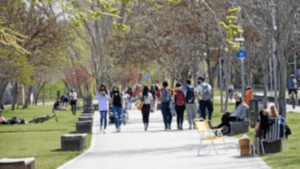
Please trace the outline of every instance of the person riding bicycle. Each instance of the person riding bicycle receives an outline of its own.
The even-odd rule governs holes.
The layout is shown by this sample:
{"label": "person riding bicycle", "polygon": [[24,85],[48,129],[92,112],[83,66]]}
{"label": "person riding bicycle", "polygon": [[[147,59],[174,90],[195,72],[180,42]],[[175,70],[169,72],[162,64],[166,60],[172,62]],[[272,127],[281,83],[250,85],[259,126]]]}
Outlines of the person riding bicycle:
{"label": "person riding bicycle", "polygon": [[294,74],[292,74],[291,73],[290,78],[288,82],[288,89],[289,97],[291,97],[291,93],[293,92],[295,93],[296,103],[297,105],[298,101],[297,102],[298,98],[298,83],[296,79]]}

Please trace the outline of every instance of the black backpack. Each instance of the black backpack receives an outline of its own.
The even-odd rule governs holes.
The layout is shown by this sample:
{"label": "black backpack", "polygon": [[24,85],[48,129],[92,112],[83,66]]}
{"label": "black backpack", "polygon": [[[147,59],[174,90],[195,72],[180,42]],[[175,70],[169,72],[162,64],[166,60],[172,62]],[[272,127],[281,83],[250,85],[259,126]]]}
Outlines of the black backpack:
{"label": "black backpack", "polygon": [[186,103],[194,103],[195,99],[195,97],[194,88],[191,88],[187,86],[186,89],[187,87],[186,101]]}

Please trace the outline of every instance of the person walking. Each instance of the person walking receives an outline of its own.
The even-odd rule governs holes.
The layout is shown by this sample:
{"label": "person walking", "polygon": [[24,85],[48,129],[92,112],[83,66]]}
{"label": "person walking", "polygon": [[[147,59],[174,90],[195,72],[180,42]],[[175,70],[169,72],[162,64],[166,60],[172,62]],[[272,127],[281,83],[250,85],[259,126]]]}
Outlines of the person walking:
{"label": "person walking", "polygon": [[197,107],[197,102],[196,102],[198,95],[197,97],[197,92],[195,88],[191,86],[191,80],[188,80],[186,81],[187,85],[186,87],[183,87],[184,93],[185,91],[186,101],[185,99],[186,103],[185,106],[187,114],[189,125],[189,129],[192,129],[192,124],[194,129],[195,129],[194,119],[197,117],[197,112],[198,108]]}
{"label": "person walking", "polygon": [[70,99],[71,109],[73,113],[73,115],[76,115],[76,111],[77,101],[77,93],[73,90],[75,89],[71,89],[71,92],[69,94]]}
{"label": "person walking", "polygon": [[156,94],[157,99],[160,103],[161,101],[161,108],[164,122],[165,126],[165,130],[169,129],[170,130],[171,130],[172,116],[169,105],[170,105],[171,100],[172,102],[173,90],[169,88],[168,87],[168,83],[169,82],[165,81],[163,83],[163,88],[159,90]]}
{"label": "person walking", "polygon": [[121,131],[120,127],[121,123],[121,120],[122,110],[123,112],[122,107],[122,101],[123,99],[120,92],[118,87],[114,86],[112,91],[111,102],[113,107],[112,108],[112,112],[114,115],[114,120],[116,128],[116,131],[119,132]]}
{"label": "person walking", "polygon": [[155,85],[151,85],[150,93],[152,94],[153,100],[153,109],[152,107],[151,112],[152,112],[156,111],[154,110],[155,108],[156,100],[155,95],[157,91],[155,88]]}
{"label": "person walking", "polygon": [[129,110],[131,110],[132,106],[133,98],[134,94],[131,87],[128,87],[128,90],[124,93],[128,95],[127,100],[129,104]]}
{"label": "person walking", "polygon": [[204,77],[199,77],[198,80],[198,84],[199,84],[197,89],[199,96],[200,96],[199,101],[200,112],[201,118],[206,119],[206,107],[208,110],[208,119],[209,117],[208,125],[211,126],[211,122],[213,111],[213,105],[211,99],[213,95],[212,89],[210,85],[203,81],[205,80]]}
{"label": "person walking", "polygon": [[177,129],[179,130],[183,130],[182,126],[183,122],[185,106],[185,95],[183,90],[182,87],[181,83],[177,82],[175,88],[173,98],[175,102],[175,108],[177,116]]}
{"label": "person walking", "polygon": [[144,126],[144,130],[147,131],[149,123],[149,119],[150,111],[153,107],[153,97],[151,93],[150,94],[148,86],[144,86],[143,91],[142,93],[141,93],[137,96],[144,104],[141,110],[142,112]]}
{"label": "person walking", "polygon": [[107,87],[103,84],[102,83],[96,95],[96,99],[98,100],[98,106],[100,114],[100,131],[102,131],[102,127],[104,123],[104,128],[103,132],[104,134],[107,126],[107,118],[108,106],[108,102],[110,98],[110,95],[108,93]]}

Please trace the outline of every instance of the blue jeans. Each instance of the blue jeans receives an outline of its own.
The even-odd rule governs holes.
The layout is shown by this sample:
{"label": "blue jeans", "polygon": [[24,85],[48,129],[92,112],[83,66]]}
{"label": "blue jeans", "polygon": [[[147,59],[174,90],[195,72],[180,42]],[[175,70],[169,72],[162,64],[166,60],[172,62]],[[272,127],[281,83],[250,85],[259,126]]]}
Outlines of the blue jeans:
{"label": "blue jeans", "polygon": [[201,112],[201,118],[206,119],[206,113],[205,109],[206,110],[205,108],[207,108],[209,113],[209,120],[211,120],[213,112],[213,105],[211,100],[206,101],[202,100],[199,101],[200,112],[201,110],[200,114]]}
{"label": "blue jeans", "polygon": [[169,106],[169,102],[165,102],[161,103],[161,108],[164,122],[165,126],[166,129],[168,126],[169,125],[171,125],[172,119],[171,111],[170,110]]}
{"label": "blue jeans", "polygon": [[105,128],[106,130],[107,122],[107,111],[100,111],[100,116],[101,114],[100,121],[100,126],[102,126],[104,121],[104,130]]}
{"label": "blue jeans", "polygon": [[121,120],[122,116],[121,118],[122,112],[122,107],[119,107],[113,106],[112,111],[114,115],[114,121],[117,129],[119,126],[120,124],[121,126]]}

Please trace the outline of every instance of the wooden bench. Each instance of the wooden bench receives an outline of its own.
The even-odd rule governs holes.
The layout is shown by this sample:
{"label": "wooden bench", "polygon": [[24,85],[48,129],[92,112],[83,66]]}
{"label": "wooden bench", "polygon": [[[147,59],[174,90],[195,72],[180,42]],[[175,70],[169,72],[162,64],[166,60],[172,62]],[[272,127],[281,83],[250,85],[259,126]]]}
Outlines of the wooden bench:
{"label": "wooden bench", "polygon": [[90,120],[86,120],[88,121],[77,121],[76,124],[76,132],[81,133],[92,133],[92,126],[93,122]]}
{"label": "wooden bench", "polygon": [[75,150],[82,151],[87,148],[86,138],[87,134],[86,133],[84,134],[66,134],[62,136],[61,137],[61,149],[64,150]]}
{"label": "wooden bench", "polygon": [[35,169],[35,159],[34,157],[30,157],[28,158],[4,158],[0,159],[0,169]]}

